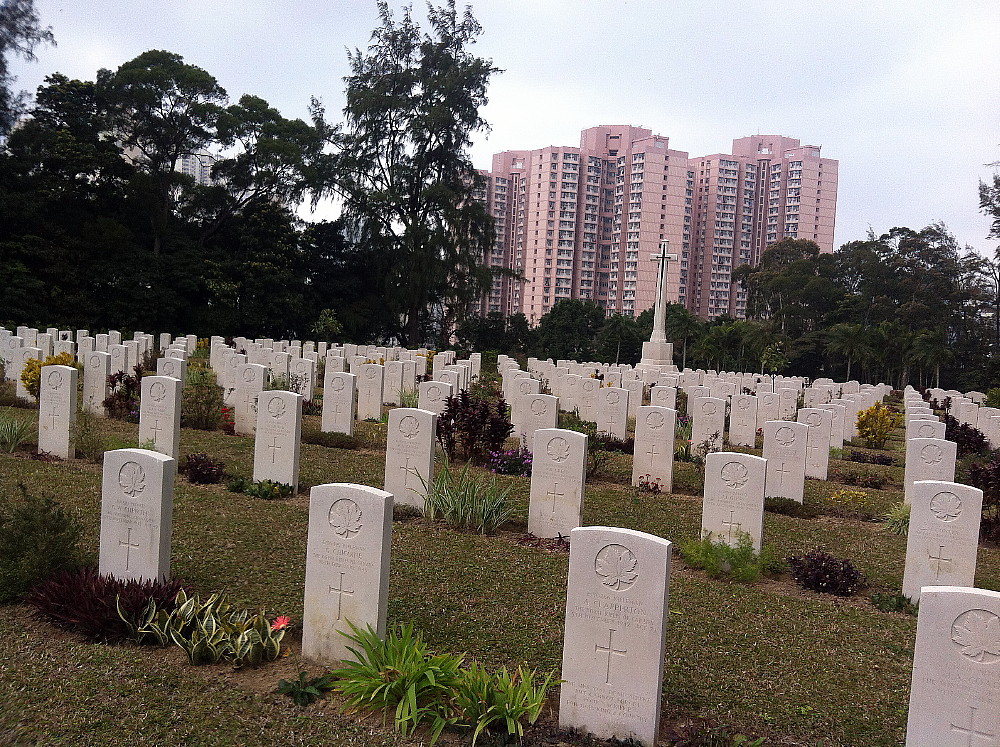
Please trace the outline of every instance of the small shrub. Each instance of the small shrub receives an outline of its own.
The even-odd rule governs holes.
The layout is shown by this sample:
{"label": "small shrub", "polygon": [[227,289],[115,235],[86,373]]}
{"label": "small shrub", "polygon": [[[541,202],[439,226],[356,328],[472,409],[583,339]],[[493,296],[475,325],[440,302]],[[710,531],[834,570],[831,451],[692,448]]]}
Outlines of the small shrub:
{"label": "small shrub", "polygon": [[455,688],[454,704],[461,715],[461,725],[472,731],[472,747],[476,745],[478,738],[484,733],[495,738],[492,743],[507,744],[511,738],[520,741],[524,733],[524,724],[535,724],[545,703],[546,694],[553,681],[553,674],[549,674],[542,680],[538,681],[536,671],[522,666],[510,673],[505,666],[494,674],[475,662],[471,662],[469,666],[461,670]]}
{"label": "small shrub", "polygon": [[801,503],[793,499],[782,497],[765,497],[764,502],[764,511],[790,516],[797,518],[815,518],[820,513],[816,507],[811,504]]}
{"label": "small shrub", "polygon": [[467,463],[459,473],[454,470],[446,463],[434,475],[431,484],[424,486],[426,492],[424,510],[425,516],[432,520],[439,517],[456,528],[473,530],[482,534],[493,533],[513,515],[513,508],[508,503],[509,488],[500,488],[495,478],[481,479],[470,473],[470,467]]}
{"label": "small shrub", "polygon": [[[686,441],[691,440],[693,424],[691,416],[684,414],[679,414],[676,416],[675,429],[675,438]],[[678,392],[678,396],[682,393]]]}
{"label": "small shrub", "polygon": [[945,438],[956,443],[957,458],[962,458],[969,455],[987,453],[989,449],[988,441],[983,433],[977,429],[965,423],[960,423],[955,417],[945,414],[943,418],[946,426]]}
{"label": "small shrub", "polygon": [[558,415],[558,428],[566,430],[570,430],[583,433],[591,437],[595,437],[597,433],[597,427],[595,422],[583,420],[579,415],[579,410],[576,409],[572,412],[560,412]]}
{"label": "small shrub", "polygon": [[612,462],[612,453],[598,448],[589,448],[587,451],[587,462],[585,480],[588,482],[608,476]]}
{"label": "small shrub", "polygon": [[138,364],[133,370],[132,374],[117,372],[108,376],[109,396],[102,402],[108,417],[134,423],[138,423],[139,403],[141,392],[141,381],[146,369]]}
{"label": "small shrub", "polygon": [[68,353],[60,353],[53,356],[47,356],[44,360],[30,359],[24,362],[20,376],[20,380],[26,391],[37,401],[39,397],[41,372],[42,367],[49,365],[59,365],[75,367],[79,371],[82,367],[77,362],[74,356]]}
{"label": "small shrub", "polygon": [[358,437],[343,433],[333,432],[325,432],[315,427],[307,427],[303,424],[302,433],[302,442],[322,446],[327,448],[350,449],[357,449],[361,447],[362,443]]}
{"label": "small shrub", "polygon": [[634,438],[621,439],[613,435],[605,433],[597,433],[590,441],[592,448],[602,449],[603,451],[627,454],[634,454]]}
{"label": "small shrub", "polygon": [[867,492],[856,490],[839,490],[832,493],[826,500],[831,513],[838,516],[865,520],[872,517],[872,500]]}
{"label": "small shrub", "polygon": [[107,451],[105,440],[102,436],[99,429],[99,418],[86,409],[82,409],[77,412],[75,439],[75,444],[77,455],[82,458],[97,464],[103,463],[103,454]]}
{"label": "small shrub", "polygon": [[911,508],[909,504],[901,502],[892,506],[884,515],[882,521],[882,528],[889,533],[899,536],[906,536],[908,531]]}
{"label": "small shrub", "polygon": [[764,547],[761,554],[755,552],[749,535],[742,533],[735,548],[723,541],[714,541],[710,535],[698,540],[689,540],[680,544],[679,551],[682,557],[689,566],[705,571],[712,578],[725,577],[741,583],[752,583],[758,580],[762,574],[776,574],[782,571],[783,563],[768,545]]}
{"label": "small shrub", "polygon": [[888,482],[888,478],[884,475],[874,471],[865,469],[856,470],[852,469],[837,470],[831,477],[837,477],[839,481],[845,484],[857,487],[876,489],[882,489]]}
{"label": "small shrub", "polygon": [[80,528],[73,516],[68,513],[51,497],[34,495],[22,484],[17,484],[18,495],[0,494],[0,603],[20,598],[36,583],[52,574],[73,566],[77,559],[76,546],[80,536]]}
{"label": "small shrub", "polygon": [[901,425],[903,419],[900,415],[892,413],[888,407],[882,402],[877,402],[868,408],[859,412],[857,416],[857,429],[860,437],[864,439],[868,448],[883,449],[888,438],[893,430]]}
{"label": "small shrub", "polygon": [[861,575],[850,560],[836,558],[819,547],[800,555],[788,557],[787,562],[791,569],[792,576],[798,585],[809,590],[841,596],[850,596],[856,593],[861,583]]}
{"label": "small shrub", "polygon": [[0,414],[0,449],[7,453],[12,453],[22,444],[26,442],[31,438],[36,427],[34,418],[19,418],[11,407]]}
{"label": "small shrub", "polygon": [[462,390],[457,397],[448,397],[445,410],[438,419],[437,434],[442,447],[450,460],[471,461],[475,464],[483,464],[489,453],[501,449],[506,438],[511,434],[513,427],[509,418],[505,401],[499,396],[495,399],[473,397],[467,390]]}
{"label": "small shrub", "polygon": [[217,430],[222,424],[222,410],[224,406],[223,389],[217,385],[215,374],[209,369],[192,367],[187,370],[186,381],[181,393],[181,426],[201,430]]}
{"label": "small shrub", "polygon": [[240,476],[234,476],[227,482],[226,487],[227,491],[235,493],[246,493],[248,487],[252,485],[252,481]]}
{"label": "small shrub", "polygon": [[289,680],[281,679],[278,684],[276,692],[290,697],[295,704],[304,707],[318,700],[333,689],[335,680],[332,675],[326,674],[306,679],[306,671],[301,671],[297,680]]}
{"label": "small shrub", "polygon": [[182,458],[179,470],[191,483],[200,484],[216,484],[222,481],[225,467],[224,463],[213,459],[205,453],[191,453]]}
{"label": "small shrub", "polygon": [[183,589],[177,592],[170,613],[150,604],[138,625],[130,625],[131,636],[139,640],[152,640],[164,646],[171,642],[184,649],[191,665],[212,664],[227,661],[237,668],[274,660],[280,655],[281,643],[289,622],[287,616],[279,616],[271,623],[263,610],[252,615],[247,609],[233,608],[225,594],[213,594],[203,603],[197,595],[189,597]]}
{"label": "small shrub", "polygon": [[886,593],[876,592],[871,595],[870,600],[873,605],[882,612],[897,612],[912,615],[917,615],[918,607],[909,598],[899,593]]}
{"label": "small shrub", "polygon": [[894,459],[891,455],[879,454],[855,450],[851,450],[848,454],[848,460],[853,462],[877,465],[890,466],[894,464]]}
{"label": "small shrub", "polygon": [[985,463],[973,462],[968,469],[968,484],[983,491],[983,505],[980,532],[981,538],[988,541],[1000,541],[1000,452],[989,461]]}
{"label": "small shrub", "polygon": [[295,486],[274,482],[267,480],[247,483],[242,492],[249,496],[265,500],[279,500],[291,497],[295,491]]}
{"label": "small shrub", "polygon": [[525,476],[530,476],[532,464],[532,451],[525,446],[520,446],[512,449],[505,449],[491,452],[484,467],[495,474]]}
{"label": "small shrub", "polygon": [[101,576],[96,567],[91,566],[60,573],[37,585],[26,598],[26,602],[35,609],[35,615],[59,627],[79,633],[89,641],[114,643],[133,637],[133,631],[140,623],[151,603],[156,610],[172,610],[174,599],[183,586],[180,580],[160,581],[140,581]]}

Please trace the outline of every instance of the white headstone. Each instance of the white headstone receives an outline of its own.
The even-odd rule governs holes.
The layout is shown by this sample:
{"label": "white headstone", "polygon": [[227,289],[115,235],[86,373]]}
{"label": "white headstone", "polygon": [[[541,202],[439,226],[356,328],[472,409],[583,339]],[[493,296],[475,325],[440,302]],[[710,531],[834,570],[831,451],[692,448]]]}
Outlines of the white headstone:
{"label": "white headstone", "polygon": [[580,526],[587,461],[587,436],[583,433],[555,428],[536,430],[533,439],[528,525],[528,531],[537,537],[550,538],[569,535],[570,530]]}
{"label": "white headstone", "polygon": [[783,497],[803,502],[806,452],[809,426],[802,423],[779,421],[769,421],[764,424],[763,457],[767,460],[765,497]]}
{"label": "white headstone", "polygon": [[702,525],[702,535],[710,537],[714,541],[736,546],[743,535],[748,535],[755,550],[760,551],[762,538],[764,493],[767,461],[763,458],[741,453],[729,452],[717,452],[706,455]]}
{"label": "white headstone", "polygon": [[803,408],[797,412],[797,422],[804,423],[808,426],[806,454],[806,476],[817,479],[823,480],[827,479],[832,425],[832,413],[822,408]]}
{"label": "white headstone", "polygon": [[655,745],[659,728],[671,553],[670,541],[634,530],[603,527],[584,527],[572,529],[567,595],[559,713],[559,727],[579,729],[603,739],[632,740],[647,747]]}
{"label": "white headstone", "polygon": [[913,438],[906,441],[904,476],[904,502],[909,503],[914,482],[925,480],[954,482],[957,453],[957,444],[953,441],[935,438]]}
{"label": "white headstone", "polygon": [[59,365],[49,365],[41,367],[39,385],[39,403],[38,448],[39,452],[46,452],[63,459],[75,458],[74,432],[77,407],[77,383],[78,373],[75,367]]}
{"label": "white headstone", "polygon": [[16,376],[15,389],[15,393],[16,397],[27,400],[31,400],[32,396],[25,387],[21,379],[21,375],[26,363],[31,360],[42,360],[42,353],[40,349],[36,347],[21,347],[16,350],[13,364],[14,372]]}
{"label": "white headstone", "polygon": [[355,416],[356,386],[356,377],[352,374],[334,371],[329,367],[325,370],[324,379],[323,405],[321,420],[321,430],[325,432],[337,432],[353,435]]}
{"label": "white headstone", "polygon": [[178,379],[167,376],[147,376],[142,379],[140,389],[139,444],[153,443],[152,450],[177,459],[179,447],[181,404],[181,383]]}
{"label": "white headstone", "polygon": [[628,404],[629,394],[628,390],[622,388],[602,387],[596,391],[597,408],[596,415],[598,432],[606,433],[623,440],[627,437]]}
{"label": "white headstone", "polygon": [[389,411],[384,482],[385,490],[393,494],[396,503],[423,508],[426,491],[433,478],[434,454],[437,414],[417,408],[395,408]]}
{"label": "white headstone", "polygon": [[384,366],[378,364],[366,363],[358,367],[357,388],[357,419],[362,420],[380,420],[382,416],[382,409],[384,370]]}
{"label": "white headstone", "polygon": [[305,401],[312,401],[316,378],[316,365],[314,361],[308,358],[291,358],[289,366],[289,373],[290,381],[295,383],[294,391],[303,397]]}
{"label": "white headstone", "polygon": [[699,397],[689,400],[688,410],[692,417],[692,432],[691,441],[695,448],[707,443],[712,449],[718,449],[722,447],[725,433],[725,425],[726,405],[725,400],[711,397]]}
{"label": "white headstone", "polygon": [[187,362],[183,360],[175,358],[166,357],[157,359],[156,366],[156,374],[160,377],[170,377],[179,380],[181,389],[183,389],[185,381],[187,366]]}
{"label": "white headstone", "polygon": [[752,395],[738,394],[732,398],[730,415],[729,436],[729,442],[734,446],[744,446],[752,448],[756,445],[758,398]]}
{"label": "white headstone", "polygon": [[917,481],[911,488],[911,509],[902,592],[914,602],[919,601],[922,586],[974,586],[983,498],[983,491],[973,487],[952,482],[934,481]]}
{"label": "white headstone", "polygon": [[447,406],[447,399],[452,396],[452,389],[450,385],[439,381],[428,381],[420,383],[418,390],[418,405],[419,409],[430,411],[438,415],[442,414],[445,410]]}
{"label": "white headstone", "polygon": [[121,449],[105,453],[103,464],[99,563],[99,574],[127,580],[168,580],[170,573],[170,561],[173,493],[177,461],[157,452],[140,449]]}
{"label": "white headstone", "polygon": [[634,442],[632,485],[638,486],[640,481],[659,485],[662,492],[672,492],[672,470],[673,464],[676,411],[668,408],[652,405],[640,407],[636,418]]}
{"label": "white headstone", "polygon": [[915,643],[906,737],[906,747],[985,747],[1000,744],[1000,687],[993,671],[1000,657],[1000,592],[950,586],[929,586],[921,594]]}
{"label": "white headstone", "polygon": [[363,630],[368,625],[383,637],[385,632],[387,603],[393,497],[390,493],[367,486],[340,483],[319,485],[311,488],[310,497],[303,618],[302,655],[320,663],[330,664],[355,658],[346,647],[352,644],[341,633],[351,633],[348,622]]}
{"label": "white headstone", "polygon": [[556,428],[558,424],[558,398],[551,395],[531,394],[522,398],[520,404],[521,415],[518,429],[512,434],[530,448],[533,441],[533,435],[536,430]]}
{"label": "white headstone", "polygon": [[257,397],[263,390],[268,369],[262,364],[242,364],[238,367],[234,403],[234,421],[235,433],[239,435],[253,435],[255,431],[257,418]]}
{"label": "white headstone", "polygon": [[284,391],[264,391],[257,396],[257,421],[255,439],[253,477],[255,481],[269,480],[273,482],[292,486],[297,491],[299,470],[303,397],[296,393]]}
{"label": "white headstone", "polygon": [[83,408],[99,417],[104,417],[106,413],[103,404],[109,393],[107,380],[111,370],[111,355],[105,352],[92,351],[84,358]]}

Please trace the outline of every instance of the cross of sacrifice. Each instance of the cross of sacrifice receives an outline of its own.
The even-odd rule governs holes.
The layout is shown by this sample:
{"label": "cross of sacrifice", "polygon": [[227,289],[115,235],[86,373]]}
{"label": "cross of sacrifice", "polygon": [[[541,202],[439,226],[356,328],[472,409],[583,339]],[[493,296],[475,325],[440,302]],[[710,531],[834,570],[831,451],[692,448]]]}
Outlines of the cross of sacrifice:
{"label": "cross of sacrifice", "polygon": [[341,619],[342,602],[342,598],[345,593],[350,596],[354,594],[354,590],[349,590],[345,588],[344,579],[345,573],[340,571],[340,578],[337,587],[331,586],[329,588],[329,593],[336,593],[338,596],[337,621]]}
{"label": "cross of sacrifice", "polygon": [[130,557],[130,553],[132,549],[138,549],[140,545],[131,543],[131,533],[132,529],[130,526],[127,530],[127,539],[124,541],[119,541],[119,547],[126,547],[126,571],[129,571]]}
{"label": "cross of sacrifice", "polygon": [[650,342],[666,343],[665,327],[666,305],[666,279],[668,263],[672,261],[677,261],[679,255],[668,253],[669,241],[665,240],[660,243],[660,250],[658,254],[651,255],[650,259],[658,263],[657,292],[654,309],[654,326]]}
{"label": "cross of sacrifice", "polygon": [[608,645],[605,647],[595,643],[595,653],[600,652],[607,654],[606,677],[606,684],[610,684],[610,678],[612,655],[616,655],[624,659],[628,649],[617,649],[613,647],[612,640],[614,629],[609,629],[609,638]]}

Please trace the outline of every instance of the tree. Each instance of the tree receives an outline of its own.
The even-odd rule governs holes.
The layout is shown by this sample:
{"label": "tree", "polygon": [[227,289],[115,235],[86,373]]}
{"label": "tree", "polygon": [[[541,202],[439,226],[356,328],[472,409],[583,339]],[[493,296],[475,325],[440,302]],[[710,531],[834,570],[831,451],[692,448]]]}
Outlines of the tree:
{"label": "tree", "polygon": [[[460,14],[451,0],[441,7],[428,6],[428,31],[423,33],[407,8],[397,22],[384,0],[379,2],[381,26],[374,31],[369,48],[349,54],[351,73],[347,78],[344,132],[328,130],[328,138],[339,150],[328,162],[335,192],[343,201],[342,217],[350,237],[374,249],[386,315],[397,323],[399,336],[407,345],[446,335],[490,281],[491,271],[480,262],[494,238],[492,220],[475,194],[481,183],[467,152],[473,134],[487,127],[478,110],[486,103],[487,83],[496,70],[491,61],[475,56],[468,50],[482,31],[468,7]],[[314,106],[314,116],[321,121],[323,112]]]}
{"label": "tree", "polygon": [[550,310],[540,318],[535,331],[537,336],[537,351],[541,357],[550,357],[554,359],[570,359],[580,361],[594,360],[596,351],[594,345],[598,331],[603,327],[605,320],[604,310],[594,302],[575,299],[562,299],[554,304]]}
{"label": "tree", "polygon": [[872,356],[872,350],[869,333],[861,324],[840,323],[832,326],[826,330],[826,348],[828,353],[847,358],[846,379],[850,380],[852,364],[854,360]]}
{"label": "tree", "polygon": [[681,369],[686,368],[688,342],[701,334],[704,328],[704,323],[686,308],[678,304],[669,303],[666,308],[665,333],[675,343],[680,341],[682,346],[682,354]]}
{"label": "tree", "polygon": [[111,105],[110,123],[125,152],[131,156],[139,176],[136,187],[149,195],[148,213],[153,236],[152,253],[159,256],[173,211],[176,190],[191,180],[175,170],[182,156],[196,154],[214,141],[216,123],[228,95],[215,78],[201,68],[184,63],[180,55],[162,50],[151,50],[122,65],[114,72],[104,69],[98,72],[98,86]]}
{"label": "tree", "polygon": [[50,28],[41,28],[37,12],[34,6],[34,0],[1,0],[0,5],[0,136],[7,134],[23,110],[25,94],[16,92],[12,89],[15,79],[9,72],[9,59],[11,55],[20,57],[28,62],[36,59],[34,52],[36,46],[43,43],[56,44]]}
{"label": "tree", "polygon": [[[987,238],[1000,239],[1000,173],[994,173],[992,184],[988,182],[979,182],[980,210],[992,219],[991,229]],[[996,167],[999,164],[992,164]]]}
{"label": "tree", "polygon": [[597,358],[604,362],[617,364],[620,362],[637,363],[640,358],[643,339],[637,320],[630,316],[622,314],[614,314],[607,318],[597,334],[595,342]]}

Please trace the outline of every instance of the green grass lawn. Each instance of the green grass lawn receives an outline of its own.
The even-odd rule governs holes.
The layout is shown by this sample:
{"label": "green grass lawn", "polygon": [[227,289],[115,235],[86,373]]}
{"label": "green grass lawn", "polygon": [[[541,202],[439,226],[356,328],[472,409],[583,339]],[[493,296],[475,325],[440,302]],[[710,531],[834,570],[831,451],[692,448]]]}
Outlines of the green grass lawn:
{"label": "green grass lawn", "polygon": [[[871,585],[855,598],[841,599],[799,590],[787,575],[746,586],[712,578],[686,567],[675,552],[672,569],[664,684],[664,712],[670,717],[697,717],[766,739],[766,744],[872,746],[901,744],[905,725],[916,618],[878,610],[866,599],[873,591],[898,592],[902,579],[906,538],[887,535],[874,523],[830,515],[805,520],[766,512],[763,538],[784,556],[821,545],[835,555],[852,559]],[[399,739],[373,721],[341,716],[330,703],[301,709],[271,691],[279,678],[309,666],[298,659],[297,638],[290,634],[292,657],[237,675],[222,667],[192,668],[174,652],[87,644],[26,619],[28,608],[17,604],[0,607],[0,744],[265,744],[389,745],[419,743]],[[560,666],[568,555],[518,543],[526,528],[528,478],[504,477],[516,507],[515,520],[494,537],[461,533],[416,517],[397,520],[392,531],[389,622],[410,622],[439,650],[461,652],[492,667],[523,663],[547,672]],[[301,620],[308,503],[308,494],[273,503],[227,492],[222,486],[196,486],[178,477],[174,502],[172,573],[203,593],[227,589],[234,603]],[[627,485],[631,456],[616,455],[603,478],[587,485],[583,524],[633,528],[679,542],[699,536],[701,506],[699,494],[642,494]],[[31,491],[54,496],[82,520],[84,559],[97,562],[101,468],[88,461],[44,462],[21,455],[0,455],[0,492],[24,483]],[[348,450],[302,445],[302,483],[356,482],[380,487],[385,454],[378,447],[381,425],[364,423],[364,441],[375,448]],[[252,439],[184,429],[180,454],[202,451],[226,463],[228,473],[251,476]],[[901,466],[858,465],[833,458],[830,472],[861,466],[888,479],[883,490],[870,490],[870,513],[879,513],[901,499]],[[982,548],[976,586],[1000,590],[1000,551]],[[853,486],[809,480],[806,501],[822,507],[833,492]],[[138,426],[118,422],[100,422],[101,436],[134,444]],[[679,482],[697,488],[698,473],[690,464],[678,464]],[[901,465],[901,440],[888,444]]]}

